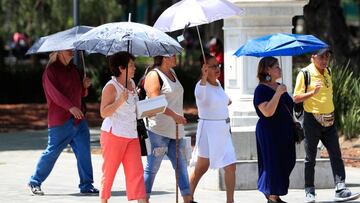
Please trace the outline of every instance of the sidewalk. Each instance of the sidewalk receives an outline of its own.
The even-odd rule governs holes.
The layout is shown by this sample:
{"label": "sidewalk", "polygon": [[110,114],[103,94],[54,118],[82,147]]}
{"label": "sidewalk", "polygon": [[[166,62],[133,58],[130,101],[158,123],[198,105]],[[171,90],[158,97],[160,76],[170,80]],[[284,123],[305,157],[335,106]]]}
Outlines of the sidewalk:
{"label": "sidewalk", "polygon": [[[73,153],[65,152],[62,153],[48,179],[43,183],[42,188],[45,192],[45,196],[31,196],[26,185],[29,178],[42,151],[45,147],[47,142],[47,131],[36,131],[32,132],[6,133],[0,134],[0,172],[1,176],[0,187],[0,202],[14,202],[18,203],[29,202],[45,203],[52,202],[56,203],[85,202],[91,203],[100,201],[97,196],[84,196],[80,194],[77,186],[79,181],[76,166],[76,160]],[[151,203],[160,203],[175,202],[175,176],[169,160],[164,160],[156,178],[153,189],[153,194],[151,198]],[[198,188],[195,195],[195,200],[201,203],[225,203],[225,191],[212,191]],[[109,202],[127,202],[125,190],[125,182],[122,167],[121,166],[114,183],[112,196]],[[238,203],[266,203],[264,196],[259,192],[255,190],[248,191],[235,191],[235,201]],[[354,168],[346,168],[348,185],[352,191],[360,192],[360,169]],[[100,183],[102,159],[100,154],[92,154],[95,186],[99,187]],[[303,202],[303,198],[304,194],[303,190],[289,190],[289,194],[281,199],[285,201],[293,203]],[[330,203],[334,195],[334,189],[317,190],[317,202],[326,203]],[[352,203],[360,203],[360,200],[357,200]],[[144,165],[146,161],[144,157],[143,161]],[[183,202],[180,198],[178,202]]]}

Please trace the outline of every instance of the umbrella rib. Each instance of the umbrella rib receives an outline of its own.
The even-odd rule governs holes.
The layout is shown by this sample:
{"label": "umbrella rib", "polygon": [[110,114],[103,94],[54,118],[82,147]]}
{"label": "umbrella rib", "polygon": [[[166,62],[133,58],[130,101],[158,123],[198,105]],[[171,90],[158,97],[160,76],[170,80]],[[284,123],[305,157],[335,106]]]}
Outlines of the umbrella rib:
{"label": "umbrella rib", "polygon": [[170,53],[162,43],[159,44],[164,48],[168,55],[172,55]]}
{"label": "umbrella rib", "polygon": [[111,44],[107,52],[106,51],[106,55],[107,57],[114,43],[115,39],[113,39]]}
{"label": "umbrella rib", "polygon": [[151,54],[148,46],[145,40],[144,43],[146,47],[147,51],[149,55],[150,57],[151,55]]}
{"label": "umbrella rib", "polygon": [[75,47],[74,48],[78,50],[77,48],[81,46],[81,45],[85,43],[85,41],[80,41],[78,45]]}
{"label": "umbrella rib", "polygon": [[[101,40],[97,40],[96,44],[90,49],[90,54],[91,52],[91,51],[95,49],[95,47],[99,44]],[[90,41],[89,39],[88,41]],[[85,42],[85,41],[84,40],[84,42]]]}

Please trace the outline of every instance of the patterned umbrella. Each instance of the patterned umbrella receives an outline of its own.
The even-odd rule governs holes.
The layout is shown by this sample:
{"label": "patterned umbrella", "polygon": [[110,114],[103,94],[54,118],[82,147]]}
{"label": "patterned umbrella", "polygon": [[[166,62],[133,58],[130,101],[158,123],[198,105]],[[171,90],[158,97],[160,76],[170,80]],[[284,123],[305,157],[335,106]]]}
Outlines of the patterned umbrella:
{"label": "patterned umbrella", "polygon": [[183,49],[179,43],[163,32],[155,28],[142,24],[131,22],[116,22],[114,23],[109,23],[98,26],[80,37],[74,44],[77,50],[84,50],[89,53],[100,53],[108,56],[121,51],[127,51],[132,54],[138,56],[158,56],[156,55],[170,56],[176,54],[181,53]]}

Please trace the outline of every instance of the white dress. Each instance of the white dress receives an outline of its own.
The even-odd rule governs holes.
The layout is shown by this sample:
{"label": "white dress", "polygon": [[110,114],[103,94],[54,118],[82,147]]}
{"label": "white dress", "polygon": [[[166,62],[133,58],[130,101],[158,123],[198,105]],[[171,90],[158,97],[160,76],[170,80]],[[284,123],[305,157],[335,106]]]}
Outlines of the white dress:
{"label": "white dress", "polygon": [[213,169],[222,168],[236,162],[236,156],[231,137],[230,128],[228,106],[230,100],[220,85],[219,81],[217,80],[218,86],[211,85],[208,82],[203,86],[198,82],[195,88],[196,103],[198,108],[199,121],[196,136],[196,144],[192,154],[192,157],[189,164],[194,166],[198,156],[209,159],[210,165],[209,167]]}

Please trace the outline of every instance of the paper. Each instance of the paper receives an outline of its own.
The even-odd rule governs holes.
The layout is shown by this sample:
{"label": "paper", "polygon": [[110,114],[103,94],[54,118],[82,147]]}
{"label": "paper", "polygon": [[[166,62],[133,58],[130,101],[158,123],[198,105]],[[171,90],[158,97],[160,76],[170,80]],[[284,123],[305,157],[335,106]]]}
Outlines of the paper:
{"label": "paper", "polygon": [[183,35],[179,35],[177,38],[178,42],[182,42],[184,40],[184,36]]}
{"label": "paper", "polygon": [[164,112],[167,105],[168,104],[166,100],[165,95],[161,95],[150,99],[147,99],[139,101],[136,103],[137,111],[137,118],[140,119],[146,117],[152,116],[156,114]]}
{"label": "paper", "polygon": [[151,143],[149,138],[146,138],[145,140],[145,144],[147,152],[147,155],[150,155],[152,151],[151,150]]}

